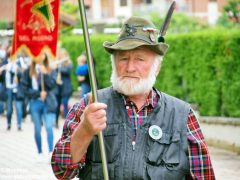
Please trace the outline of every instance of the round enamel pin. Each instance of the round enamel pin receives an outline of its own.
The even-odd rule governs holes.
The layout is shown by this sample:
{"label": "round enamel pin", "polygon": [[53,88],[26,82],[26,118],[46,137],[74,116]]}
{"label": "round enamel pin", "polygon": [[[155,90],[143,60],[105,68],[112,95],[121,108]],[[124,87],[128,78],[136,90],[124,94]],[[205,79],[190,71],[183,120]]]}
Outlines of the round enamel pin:
{"label": "round enamel pin", "polygon": [[151,125],[153,126],[150,126],[149,130],[149,134],[151,138],[155,140],[159,140],[162,136],[163,132],[162,134],[162,130],[159,126],[155,125]]}

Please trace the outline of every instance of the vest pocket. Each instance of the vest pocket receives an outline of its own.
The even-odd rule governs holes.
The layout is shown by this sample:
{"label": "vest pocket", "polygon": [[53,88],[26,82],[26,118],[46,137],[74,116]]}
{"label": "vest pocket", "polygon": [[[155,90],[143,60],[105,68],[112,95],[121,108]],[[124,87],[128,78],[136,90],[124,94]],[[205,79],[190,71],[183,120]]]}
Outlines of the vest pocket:
{"label": "vest pocket", "polygon": [[147,176],[148,178],[146,179],[157,180],[185,180],[185,174],[183,172],[175,170],[176,171],[168,171],[167,169],[156,166],[153,166],[148,164],[146,168],[147,168]]}
{"label": "vest pocket", "polygon": [[[121,144],[119,136],[120,126],[119,124],[107,124],[107,128],[103,131],[104,141],[106,156],[108,164],[109,163],[111,163],[117,160],[118,155],[120,154],[120,150]],[[94,138],[92,145],[93,148],[92,149],[93,153],[90,154],[92,154],[92,158],[91,158],[93,162],[101,162],[100,149],[98,141],[98,137]]]}
{"label": "vest pocket", "polygon": [[111,163],[112,162],[116,161],[119,154],[120,154],[120,150],[121,144],[119,135],[120,129],[120,125],[118,124],[108,124],[106,129],[104,131],[104,138],[106,139],[105,143],[105,147],[107,159],[107,161]]}
{"label": "vest pocket", "polygon": [[149,142],[149,148],[148,163],[154,166],[164,166],[168,169],[171,170],[175,168],[179,163],[180,155],[180,135],[179,133],[175,133],[171,134],[163,133],[163,135],[161,139],[157,140],[150,139]]}

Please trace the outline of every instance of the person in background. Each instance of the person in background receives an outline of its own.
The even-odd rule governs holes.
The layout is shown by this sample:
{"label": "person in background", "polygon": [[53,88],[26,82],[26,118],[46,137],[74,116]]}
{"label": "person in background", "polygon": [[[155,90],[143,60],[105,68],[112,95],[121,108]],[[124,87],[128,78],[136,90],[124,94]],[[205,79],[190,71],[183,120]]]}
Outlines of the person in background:
{"label": "person in background", "polygon": [[5,94],[6,90],[5,83],[5,70],[3,68],[1,69],[2,66],[0,64],[0,114],[3,114],[4,112],[5,106],[4,108],[5,96],[6,98]]}
{"label": "person in background", "polygon": [[144,18],[136,17],[130,17],[124,23],[118,38],[115,42],[104,42],[103,46],[107,52],[111,53],[112,70],[111,81],[113,86],[104,89],[98,90],[98,102],[92,102],[91,96],[86,96],[73,106],[68,115],[64,125],[62,136],[56,144],[52,158],[52,168],[57,178],[62,179],[71,179],[78,175],[79,179],[103,179],[101,152],[100,151],[98,138],[97,134],[102,131],[104,138],[105,149],[109,175],[109,179],[119,180],[128,179],[178,180],[187,179],[201,179],[214,180],[215,178],[209,152],[197,119],[192,109],[189,104],[175,97],[169,95],[158,90],[154,86],[155,82],[160,70],[162,60],[168,48],[168,44],[157,41],[157,30],[153,23]]}
{"label": "person in background", "polygon": [[40,58],[36,60],[31,62],[30,68],[26,71],[25,71],[22,82],[25,95],[27,95],[29,99],[30,103],[30,110],[31,118],[34,124],[34,137],[37,148],[38,153],[38,157],[37,161],[41,163],[44,159],[42,148],[42,140],[41,133],[42,125],[44,124],[46,129],[48,146],[49,154],[49,158],[53,150],[53,127],[55,123],[55,116],[57,105],[57,101],[55,96],[52,91],[56,85],[54,77],[50,68],[49,60],[47,54],[43,53]]}
{"label": "person in background", "polygon": [[84,95],[91,91],[90,83],[89,78],[88,67],[87,62],[87,58],[85,54],[86,53],[82,53],[77,59],[78,65],[76,69],[76,73],[79,84],[80,90],[80,96],[81,98],[85,96]]}
{"label": "person in background", "polygon": [[0,43],[0,57],[1,61],[5,61],[5,59],[7,56],[7,48],[6,50],[1,42]]}
{"label": "person in background", "polygon": [[[20,64],[22,68],[21,69],[21,74],[25,73],[23,72],[25,71],[30,67],[31,61],[30,57],[27,54],[25,49],[22,49],[19,54],[17,59],[18,63],[19,64]],[[28,98],[27,96],[23,96],[22,98],[23,102],[23,110],[22,117],[23,123],[26,117],[29,112],[28,106],[29,102]],[[20,83],[18,89],[20,89],[21,92],[22,90],[22,84]],[[20,82],[22,81],[18,81]]]}
{"label": "person in background", "polygon": [[17,118],[17,126],[19,131],[23,130],[22,129],[23,109],[23,103],[24,95],[23,91],[21,87],[21,80],[23,73],[25,66],[24,68],[24,64],[18,57],[16,60],[10,61],[7,65],[5,82],[6,84],[6,90],[7,96],[6,102],[7,118],[7,130],[10,130],[11,128],[11,123],[13,111],[13,103],[15,100],[15,106]]}
{"label": "person in background", "polygon": [[5,80],[6,64],[5,65],[2,58],[0,58],[0,114],[4,113],[4,104],[6,97],[6,91]]}
{"label": "person in background", "polygon": [[52,63],[52,68],[55,69],[56,77],[56,84],[57,84],[55,92],[57,100],[58,105],[56,111],[56,128],[60,127],[59,126],[59,117],[61,109],[61,103],[63,106],[63,112],[64,118],[65,118],[68,112],[68,103],[73,91],[72,87],[71,78],[72,67],[72,63],[70,59],[69,55],[66,50],[67,49],[61,48],[59,51],[57,61]]}
{"label": "person in background", "polygon": [[5,79],[6,69],[11,50],[11,46],[7,47],[4,49],[2,44],[0,42],[0,114],[3,114],[5,112],[5,108],[6,94],[7,96],[6,92],[6,88]]}

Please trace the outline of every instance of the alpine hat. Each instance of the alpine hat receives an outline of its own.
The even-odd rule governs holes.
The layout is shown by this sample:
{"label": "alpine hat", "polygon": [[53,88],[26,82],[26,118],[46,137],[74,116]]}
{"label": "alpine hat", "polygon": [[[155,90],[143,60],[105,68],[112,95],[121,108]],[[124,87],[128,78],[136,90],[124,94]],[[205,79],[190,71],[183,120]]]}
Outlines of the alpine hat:
{"label": "alpine hat", "polygon": [[164,43],[160,42],[160,44],[157,40],[157,30],[152,22],[149,21],[143,18],[137,17],[129,17],[123,25],[118,38],[116,42],[105,42],[104,41],[103,46],[107,52],[112,53],[117,50],[129,50],[134,49],[140,46],[145,46],[152,50],[158,54],[160,55],[164,55],[168,49],[168,45]]}

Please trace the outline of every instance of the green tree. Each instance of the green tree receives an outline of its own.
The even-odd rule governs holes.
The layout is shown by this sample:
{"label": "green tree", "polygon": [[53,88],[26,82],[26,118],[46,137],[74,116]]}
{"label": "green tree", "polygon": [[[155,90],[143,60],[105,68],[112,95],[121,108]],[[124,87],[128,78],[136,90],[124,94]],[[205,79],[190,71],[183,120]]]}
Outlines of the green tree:
{"label": "green tree", "polygon": [[225,5],[223,9],[223,13],[218,20],[217,25],[225,27],[239,27],[240,25],[240,0],[229,0],[227,4]]}
{"label": "green tree", "polygon": [[7,29],[8,27],[8,23],[5,21],[0,21],[0,29]]}
{"label": "green tree", "polygon": [[71,15],[74,16],[78,15],[78,6],[68,2],[63,2],[62,4],[61,2],[60,11],[61,11]]}
{"label": "green tree", "polygon": [[[60,9],[60,11],[72,16],[76,18],[77,22],[75,26],[75,28],[82,28],[82,26],[79,12],[79,8],[78,4],[71,4],[73,3],[63,1],[61,4]],[[71,29],[71,28],[69,29],[65,29],[64,28],[63,33],[69,33]],[[92,25],[89,21],[87,26],[92,27]]]}
{"label": "green tree", "polygon": [[229,0],[228,4],[225,7],[224,5],[224,9],[225,13],[227,13],[229,18],[232,19],[233,22],[240,23],[240,0]]}
{"label": "green tree", "polygon": [[[207,24],[200,21],[196,18],[194,17],[190,17],[183,13],[176,13],[174,12],[169,26],[168,33],[173,33],[186,32],[190,32],[199,30],[203,29],[207,27]],[[160,17],[159,13],[155,12],[151,13],[150,14],[150,18],[153,23],[160,29],[164,20],[164,17]]]}

